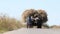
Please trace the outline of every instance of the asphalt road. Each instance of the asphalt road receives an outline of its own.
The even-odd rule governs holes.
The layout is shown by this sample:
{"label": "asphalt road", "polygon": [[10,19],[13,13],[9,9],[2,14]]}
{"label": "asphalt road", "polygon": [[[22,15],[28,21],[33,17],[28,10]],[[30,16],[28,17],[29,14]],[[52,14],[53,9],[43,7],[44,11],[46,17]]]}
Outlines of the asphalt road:
{"label": "asphalt road", "polygon": [[23,28],[21,29],[16,30],[7,32],[3,33],[5,34],[60,34],[60,29],[42,29],[32,28],[34,29],[30,28],[32,29]]}

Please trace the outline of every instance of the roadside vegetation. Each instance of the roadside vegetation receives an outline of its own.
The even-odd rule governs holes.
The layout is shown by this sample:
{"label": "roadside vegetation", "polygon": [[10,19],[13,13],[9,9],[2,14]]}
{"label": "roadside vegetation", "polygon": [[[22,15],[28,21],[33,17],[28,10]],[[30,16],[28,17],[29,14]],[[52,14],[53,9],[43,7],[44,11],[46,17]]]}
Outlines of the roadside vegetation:
{"label": "roadside vegetation", "polygon": [[16,18],[11,18],[8,16],[2,15],[4,16],[0,16],[0,32],[3,32],[10,31],[18,29],[22,27],[22,25],[19,20],[14,19]]}

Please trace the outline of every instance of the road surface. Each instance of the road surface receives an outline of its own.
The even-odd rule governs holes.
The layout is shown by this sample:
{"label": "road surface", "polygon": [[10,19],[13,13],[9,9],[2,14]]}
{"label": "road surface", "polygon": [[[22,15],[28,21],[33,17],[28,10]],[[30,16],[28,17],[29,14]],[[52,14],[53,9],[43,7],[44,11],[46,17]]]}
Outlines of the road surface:
{"label": "road surface", "polygon": [[24,28],[16,30],[7,32],[3,33],[5,34],[60,34],[60,29],[42,29],[32,28],[30,29]]}

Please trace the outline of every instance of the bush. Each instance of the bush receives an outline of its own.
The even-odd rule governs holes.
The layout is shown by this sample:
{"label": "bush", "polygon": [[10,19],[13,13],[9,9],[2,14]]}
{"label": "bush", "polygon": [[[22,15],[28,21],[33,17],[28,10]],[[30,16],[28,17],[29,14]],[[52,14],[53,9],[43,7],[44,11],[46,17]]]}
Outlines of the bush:
{"label": "bush", "polygon": [[14,18],[10,18],[6,16],[0,16],[0,32],[8,31],[15,30],[22,27],[22,24],[19,22],[21,21],[19,21]]}

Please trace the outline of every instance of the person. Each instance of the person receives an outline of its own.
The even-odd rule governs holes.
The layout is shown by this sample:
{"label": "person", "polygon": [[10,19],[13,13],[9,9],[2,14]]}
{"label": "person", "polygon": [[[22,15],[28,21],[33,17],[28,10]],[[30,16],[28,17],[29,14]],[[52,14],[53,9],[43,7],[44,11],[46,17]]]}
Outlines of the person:
{"label": "person", "polygon": [[32,16],[31,15],[27,17],[27,28],[33,28],[33,23]]}

